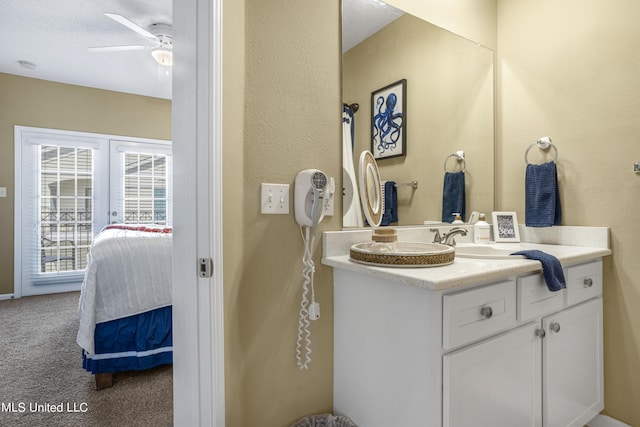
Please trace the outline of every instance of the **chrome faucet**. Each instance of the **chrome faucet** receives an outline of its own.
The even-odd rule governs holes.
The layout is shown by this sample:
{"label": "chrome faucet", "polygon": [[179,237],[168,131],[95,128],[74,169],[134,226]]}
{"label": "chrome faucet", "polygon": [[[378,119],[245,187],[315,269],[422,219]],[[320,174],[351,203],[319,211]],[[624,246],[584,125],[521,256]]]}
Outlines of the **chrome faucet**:
{"label": "chrome faucet", "polygon": [[447,245],[451,246],[455,246],[456,244],[455,240],[455,236],[458,235],[466,236],[468,232],[467,229],[459,227],[455,227],[451,229],[450,228],[449,232],[442,235],[440,235],[439,229],[433,228],[429,230],[435,233],[433,243],[438,243]]}

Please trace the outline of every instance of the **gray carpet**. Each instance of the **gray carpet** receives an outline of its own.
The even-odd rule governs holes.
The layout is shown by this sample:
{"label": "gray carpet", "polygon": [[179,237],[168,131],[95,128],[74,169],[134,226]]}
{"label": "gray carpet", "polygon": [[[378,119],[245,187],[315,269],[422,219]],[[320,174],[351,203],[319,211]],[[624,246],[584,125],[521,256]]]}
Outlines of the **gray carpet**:
{"label": "gray carpet", "polygon": [[162,366],[148,371],[119,373],[114,375],[113,388],[96,391],[94,377],[82,368],[81,351],[75,341],[78,326],[77,313],[79,292],[53,295],[26,297],[20,299],[0,301],[0,426],[171,426],[173,421],[172,376],[172,366]]}

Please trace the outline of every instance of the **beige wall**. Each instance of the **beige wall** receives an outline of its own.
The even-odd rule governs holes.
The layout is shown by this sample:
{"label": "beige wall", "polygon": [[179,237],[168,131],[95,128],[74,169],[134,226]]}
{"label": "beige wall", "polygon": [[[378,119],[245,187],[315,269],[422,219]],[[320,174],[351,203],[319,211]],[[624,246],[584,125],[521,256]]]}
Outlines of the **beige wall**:
{"label": "beige wall", "polygon": [[438,0],[385,0],[388,4],[405,11],[464,37],[492,49],[496,47],[496,0],[450,0],[446,1]]}
{"label": "beige wall", "polygon": [[[333,357],[332,270],[320,263],[321,246],[317,244],[315,289],[323,316],[311,326],[313,345],[312,361],[309,370],[301,371],[296,365],[295,348],[302,283],[302,240],[293,213],[293,197],[289,215],[260,215],[260,182],[290,183],[292,198],[295,176],[301,169],[318,168],[339,181],[341,172],[340,128],[339,21],[339,2],[308,2],[296,0],[226,0],[225,5],[225,23],[234,22],[233,26],[225,26],[224,89],[224,151],[225,161],[224,228],[226,421],[229,426],[285,427],[305,415],[332,411],[332,385]],[[323,221],[319,230],[340,229],[341,214]],[[342,212],[338,202],[334,211]]]}
{"label": "beige wall", "polygon": [[[356,174],[359,169],[358,160],[362,150],[371,150],[371,91],[403,79],[407,79],[407,105],[406,118],[407,156],[380,160],[378,164],[382,180],[392,180],[400,184],[417,180],[420,187],[416,190],[402,186],[398,187],[398,225],[421,224],[426,220],[441,220],[444,162],[453,151],[464,150],[466,155],[466,195],[467,219],[472,209],[489,214],[493,210],[494,192],[494,166],[493,65],[494,57],[492,52],[427,22],[408,14],[399,18],[343,55],[342,74],[343,101],[347,103],[358,103],[360,108],[355,117],[355,143],[354,156]],[[452,158],[447,163],[447,171],[459,170],[461,165]]]}
{"label": "beige wall", "polygon": [[168,100],[145,97],[44,81],[0,73],[0,151],[0,186],[7,187],[8,198],[0,198],[0,233],[3,237],[0,249],[0,295],[13,293],[14,258],[13,254],[14,216],[14,126],[18,125],[100,133],[171,140],[171,104]]}
{"label": "beige wall", "polygon": [[500,0],[498,4],[499,114],[498,209],[517,210],[519,218],[524,219],[524,150],[540,136],[550,135],[559,150],[558,166],[564,225],[609,226],[613,256],[605,258],[604,276],[605,413],[634,426],[640,426],[640,277],[638,212],[640,208],[640,176],[633,173],[633,163],[640,160],[640,54],[640,27],[637,20],[640,15],[640,3],[636,0],[602,0],[585,2],[580,0]]}

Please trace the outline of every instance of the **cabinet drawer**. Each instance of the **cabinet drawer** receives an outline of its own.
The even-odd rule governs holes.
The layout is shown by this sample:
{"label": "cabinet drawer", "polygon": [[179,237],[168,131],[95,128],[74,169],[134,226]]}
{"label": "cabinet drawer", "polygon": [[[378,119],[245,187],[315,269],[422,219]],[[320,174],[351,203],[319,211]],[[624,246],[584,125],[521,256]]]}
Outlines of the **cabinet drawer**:
{"label": "cabinet drawer", "polygon": [[553,292],[549,291],[543,276],[538,274],[517,278],[517,317],[519,321],[525,321],[536,317],[562,308],[565,303],[564,291]]}
{"label": "cabinet drawer", "polygon": [[443,348],[450,349],[471,342],[515,325],[516,321],[516,285],[515,280],[509,280],[484,287],[443,296]]}
{"label": "cabinet drawer", "polygon": [[567,305],[573,305],[597,296],[602,295],[602,261],[596,261],[585,264],[575,266],[567,267],[565,271],[565,276],[567,288],[566,293],[566,301]]}

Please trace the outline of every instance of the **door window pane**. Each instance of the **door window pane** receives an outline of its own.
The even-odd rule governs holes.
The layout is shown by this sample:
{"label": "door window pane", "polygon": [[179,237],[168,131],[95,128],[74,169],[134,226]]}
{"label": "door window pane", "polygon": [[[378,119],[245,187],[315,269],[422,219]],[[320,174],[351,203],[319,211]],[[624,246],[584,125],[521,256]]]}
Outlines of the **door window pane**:
{"label": "door window pane", "polygon": [[124,157],[124,223],[146,223],[167,224],[167,195],[166,187],[167,177],[166,156],[129,152],[125,152]]}
{"label": "door window pane", "polygon": [[86,268],[86,255],[93,240],[91,231],[92,219],[93,170],[92,149],[42,145],[40,149],[40,189],[39,218],[40,244],[38,248],[40,263],[40,273],[69,272]]}

